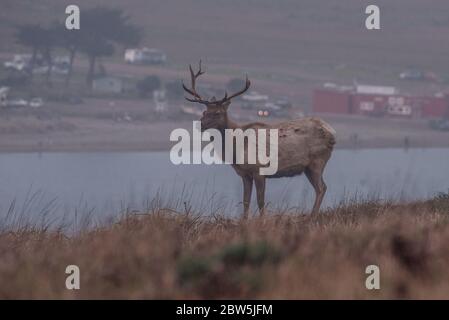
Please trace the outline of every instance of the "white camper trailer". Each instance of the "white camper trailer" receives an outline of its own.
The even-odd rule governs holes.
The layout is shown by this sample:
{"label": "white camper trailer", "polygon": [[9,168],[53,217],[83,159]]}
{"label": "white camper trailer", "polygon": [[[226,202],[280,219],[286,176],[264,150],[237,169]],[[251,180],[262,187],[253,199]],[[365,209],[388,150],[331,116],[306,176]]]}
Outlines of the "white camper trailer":
{"label": "white camper trailer", "polygon": [[165,53],[158,49],[142,48],[144,49],[127,49],[125,52],[125,62],[132,64],[160,64],[165,63],[167,58]]}

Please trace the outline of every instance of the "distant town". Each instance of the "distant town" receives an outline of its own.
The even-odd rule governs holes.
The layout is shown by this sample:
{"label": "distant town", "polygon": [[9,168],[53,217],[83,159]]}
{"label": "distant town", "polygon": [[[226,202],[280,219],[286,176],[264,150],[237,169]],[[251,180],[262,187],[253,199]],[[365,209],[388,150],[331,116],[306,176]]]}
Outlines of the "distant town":
{"label": "distant town", "polygon": [[[212,55],[190,54],[189,59],[182,59],[170,46],[170,42],[154,41],[143,33],[150,27],[134,23],[123,9],[102,6],[83,9],[83,27],[79,30],[66,30],[62,22],[42,21],[38,24],[29,23],[15,24],[9,39],[9,51],[0,52],[0,130],[4,138],[0,142],[0,150],[142,150],[167,148],[170,129],[181,126],[190,127],[191,120],[199,120],[204,110],[203,106],[185,101],[182,83],[189,77],[188,64],[196,64],[202,57],[207,60],[208,73],[196,88],[207,98],[222,97],[225,92],[237,92],[244,84],[246,73],[250,76],[252,84],[250,89],[232,103],[232,116],[237,122],[272,121],[318,115],[332,122],[338,134],[338,147],[435,146],[446,146],[448,138],[438,133],[449,130],[449,93],[444,89],[448,81],[443,70],[440,74],[418,66],[384,71],[374,66],[367,68],[340,61],[325,64],[308,60],[290,62],[296,69],[278,65],[271,66],[257,60],[235,63],[216,58]],[[370,70],[379,70],[379,76],[371,76]]]}

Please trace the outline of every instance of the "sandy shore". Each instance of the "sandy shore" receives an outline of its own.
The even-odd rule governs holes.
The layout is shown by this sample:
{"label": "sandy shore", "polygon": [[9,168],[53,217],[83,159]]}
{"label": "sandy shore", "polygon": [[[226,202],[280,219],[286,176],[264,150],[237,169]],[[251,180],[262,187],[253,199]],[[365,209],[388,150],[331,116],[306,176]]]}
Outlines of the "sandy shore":
{"label": "sandy shore", "polygon": [[[0,118],[0,152],[80,152],[113,151],[119,152],[132,151],[153,151],[168,150],[175,144],[169,140],[170,133],[177,128],[185,128],[191,131],[193,119],[176,121],[172,120],[157,120],[153,118],[152,112],[146,101],[120,102],[113,106],[106,100],[96,100],[86,105],[65,107],[50,105],[38,110],[1,110],[2,114]],[[401,148],[407,145],[406,139],[410,148],[443,147],[449,147],[449,132],[439,132],[429,129],[426,121],[410,120],[378,119],[358,117],[327,116],[322,115],[337,131],[337,148]],[[131,120],[123,120],[123,114],[129,115]]]}

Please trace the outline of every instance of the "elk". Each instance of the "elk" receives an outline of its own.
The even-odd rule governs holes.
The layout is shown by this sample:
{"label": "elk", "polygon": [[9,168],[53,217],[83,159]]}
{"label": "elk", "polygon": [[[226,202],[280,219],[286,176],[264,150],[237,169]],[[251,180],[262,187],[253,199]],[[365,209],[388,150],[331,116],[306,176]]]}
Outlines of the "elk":
{"label": "elk", "polygon": [[[206,109],[200,119],[202,130],[216,129],[222,132],[227,129],[240,129],[245,130],[251,128],[255,130],[274,128],[278,129],[278,171],[273,175],[269,176],[259,175],[260,164],[232,164],[233,169],[241,177],[243,184],[243,204],[244,208],[243,217],[247,219],[249,212],[253,183],[256,188],[258,208],[261,216],[265,213],[265,190],[267,178],[291,177],[305,173],[315,192],[315,200],[312,211],[312,215],[318,213],[326,191],[327,187],[323,179],[323,173],[326,165],[331,156],[336,141],[335,136],[335,130],[328,124],[322,120],[314,117],[310,117],[287,121],[276,124],[268,124],[257,122],[240,125],[230,119],[227,112],[232,99],[245,93],[250,87],[251,83],[246,75],[245,86],[239,91],[228,96],[227,91],[222,99],[218,100],[214,97],[208,100],[202,98],[196,89],[196,81],[204,72],[201,67],[200,60],[198,72],[194,72],[193,68],[189,64],[191,87],[187,88],[183,82],[183,89],[191,96],[184,98],[188,101],[205,105]],[[243,146],[247,149],[247,143]]]}

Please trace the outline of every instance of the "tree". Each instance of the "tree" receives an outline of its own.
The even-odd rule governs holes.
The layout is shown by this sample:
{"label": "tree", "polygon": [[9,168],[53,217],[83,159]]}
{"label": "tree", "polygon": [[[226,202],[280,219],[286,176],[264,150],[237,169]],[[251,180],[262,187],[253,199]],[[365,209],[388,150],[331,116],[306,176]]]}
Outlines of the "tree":
{"label": "tree", "polygon": [[156,76],[152,75],[153,76],[148,76],[146,77],[142,80],[138,82],[137,87],[140,97],[145,98],[146,98],[148,94],[153,92],[156,90],[160,89],[161,85],[160,77]]}
{"label": "tree", "polygon": [[125,46],[136,45],[142,40],[142,33],[140,29],[129,22],[129,17],[124,15],[122,9],[99,7],[83,11],[82,24],[81,29],[76,31],[81,31],[80,40],[80,51],[86,54],[89,60],[89,67],[86,79],[88,84],[91,85],[94,75],[97,58],[103,56],[109,56],[113,54],[116,44]]}
{"label": "tree", "polygon": [[104,39],[100,38],[96,39],[95,37],[86,37],[88,38],[83,38],[83,42],[81,46],[81,50],[87,55],[89,64],[88,71],[86,78],[87,84],[91,86],[95,73],[96,62],[99,57],[106,56],[111,56],[114,52],[114,48],[113,44]]}
{"label": "tree", "polygon": [[39,25],[33,24],[29,24],[25,25],[17,26],[16,39],[18,43],[24,46],[31,48],[32,54],[31,60],[29,66],[31,74],[36,62],[37,55],[42,47],[42,41],[44,37],[45,29]]}
{"label": "tree", "polygon": [[53,58],[52,54],[54,49],[59,45],[59,40],[57,27],[56,23],[48,27],[43,28],[43,32],[41,36],[41,52],[45,62],[48,67],[46,73],[46,79],[47,85],[51,85],[51,79],[53,63]]}
{"label": "tree", "polygon": [[175,99],[180,99],[183,97],[184,93],[182,86],[182,80],[173,80],[175,81],[167,82],[165,85],[166,91],[167,89],[167,94],[170,98]]}
{"label": "tree", "polygon": [[32,55],[28,70],[31,76],[36,63],[37,55],[41,54],[48,67],[46,74],[46,78],[47,84],[50,84],[51,77],[52,55],[52,51],[57,44],[57,35],[56,30],[53,26],[47,27],[43,27],[40,25],[28,24],[28,25],[17,26],[16,40],[21,44],[31,48]]}
{"label": "tree", "polygon": [[73,73],[73,65],[77,54],[80,50],[82,43],[82,34],[80,30],[70,30],[66,29],[65,24],[58,22],[53,25],[53,29],[55,30],[57,42],[58,46],[67,50],[69,54],[69,62],[68,71],[65,80],[65,86],[68,87]]}
{"label": "tree", "polygon": [[61,47],[67,49],[70,57],[69,70],[65,81],[67,87],[72,75],[73,65],[76,56],[78,52],[82,52],[87,56],[89,63],[88,72],[85,79],[90,87],[95,74],[96,64],[99,57],[106,56],[111,56],[114,52],[116,45],[129,46],[134,46],[138,45],[142,38],[142,32],[140,28],[129,22],[129,17],[125,15],[121,9],[100,7],[83,11],[82,20],[82,27],[78,30],[67,30],[64,24],[59,22],[54,24],[47,28],[31,24],[17,27],[17,31],[16,38],[19,43],[31,48],[32,54],[30,65],[31,73],[35,65],[38,53],[41,53],[46,61],[49,68],[47,72],[47,82],[50,84],[52,60],[52,52],[55,47]]}

